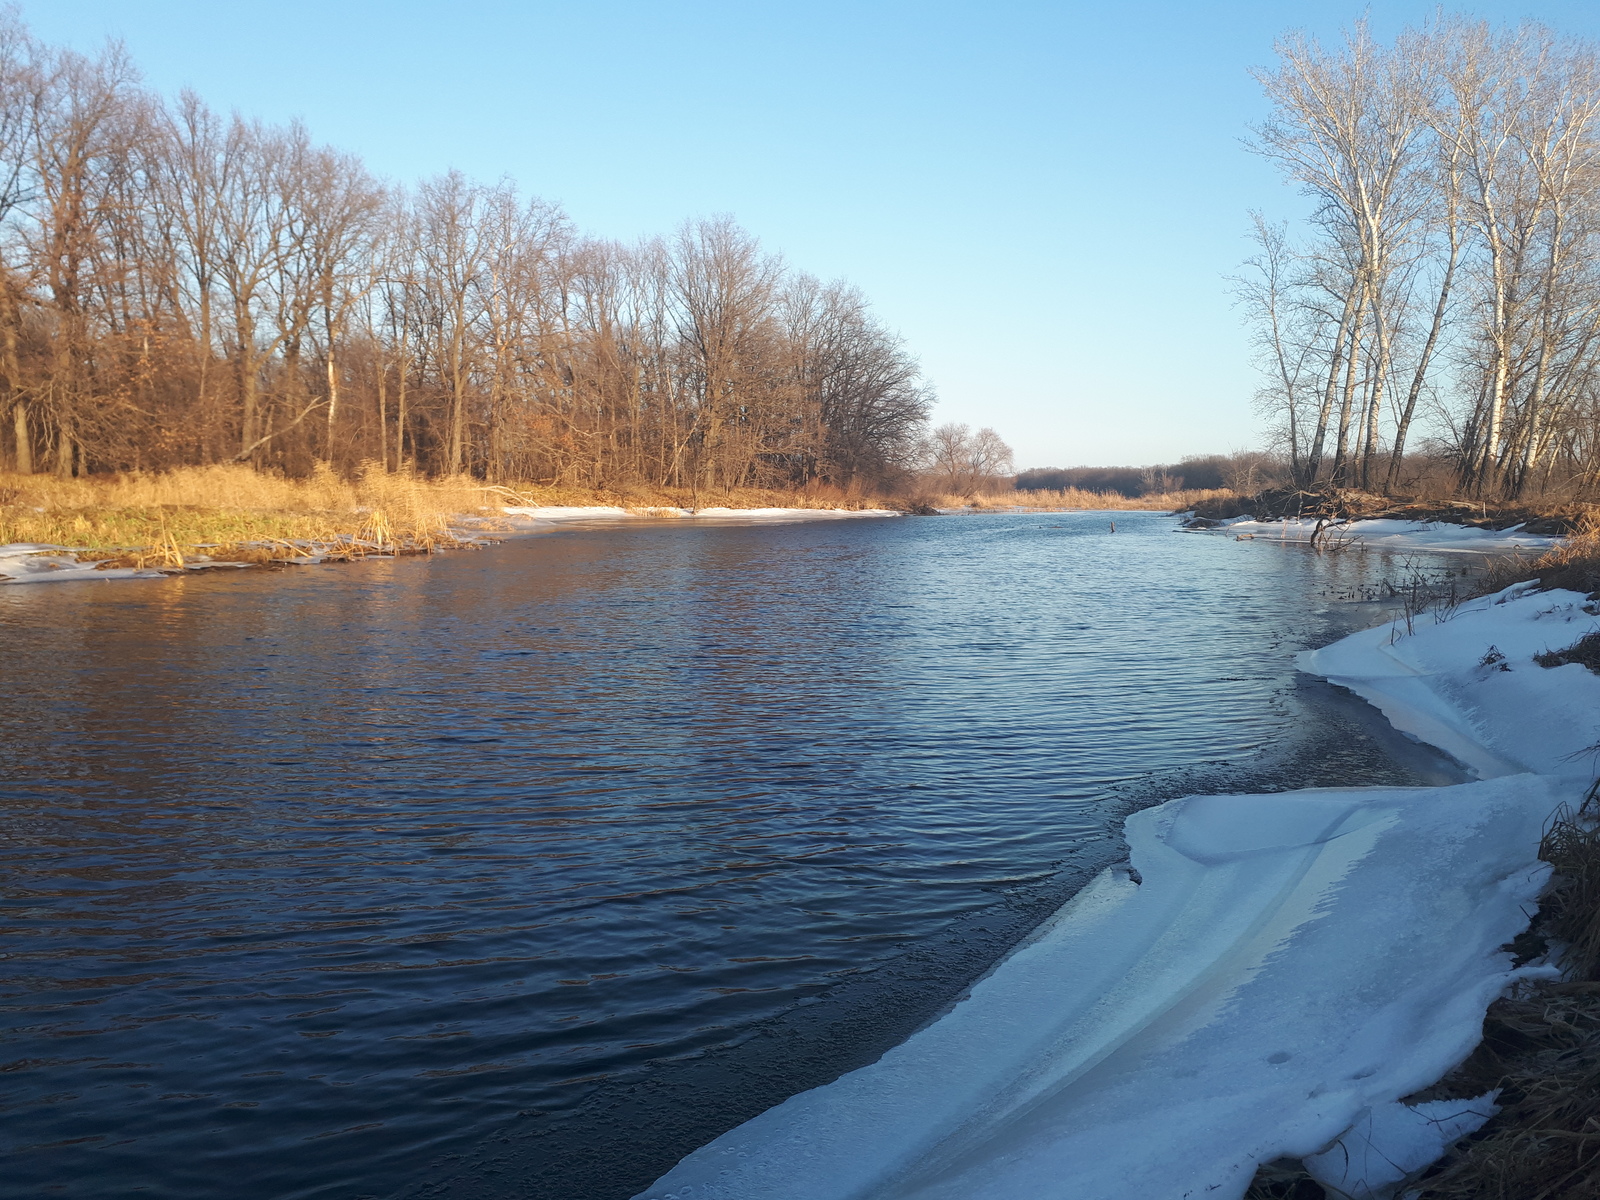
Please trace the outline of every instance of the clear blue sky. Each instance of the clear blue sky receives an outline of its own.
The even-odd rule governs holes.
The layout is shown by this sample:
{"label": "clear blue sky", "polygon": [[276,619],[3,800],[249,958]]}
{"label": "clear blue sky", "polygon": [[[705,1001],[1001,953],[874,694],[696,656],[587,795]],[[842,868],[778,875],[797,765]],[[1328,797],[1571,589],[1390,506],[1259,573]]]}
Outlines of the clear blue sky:
{"label": "clear blue sky", "polygon": [[[973,2],[646,3],[374,0],[23,0],[22,14],[42,37],[91,50],[110,35],[124,40],[154,88],[193,87],[214,106],[277,120],[300,116],[320,139],[361,154],[379,175],[406,181],[454,166],[488,180],[509,174],[527,190],[560,202],[585,231],[623,239],[667,230],[686,216],[728,212],[798,267],[861,284],[886,321],[906,336],[942,398],[935,418],[996,426],[1027,466],[1158,462],[1258,443],[1248,347],[1224,281],[1246,254],[1247,209],[1294,217],[1304,203],[1240,143],[1264,109],[1248,68],[1269,62],[1274,35],[1298,27],[1330,37],[1365,10],[1384,36],[1432,11],[1433,1]],[[1534,17],[1570,33],[1600,36],[1600,3],[1590,0],[1497,1],[1446,7],[1498,19]]]}

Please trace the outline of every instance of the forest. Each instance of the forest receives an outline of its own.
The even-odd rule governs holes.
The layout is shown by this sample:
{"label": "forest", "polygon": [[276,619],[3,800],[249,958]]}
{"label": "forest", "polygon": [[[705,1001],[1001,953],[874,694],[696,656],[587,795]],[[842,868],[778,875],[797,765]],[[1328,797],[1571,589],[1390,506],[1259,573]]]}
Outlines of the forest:
{"label": "forest", "polygon": [[478,183],[453,170],[407,188],[376,178],[355,155],[316,143],[305,128],[218,114],[196,95],[156,96],[118,45],[91,56],[39,43],[12,10],[0,22],[0,470],[63,476],[237,462],[300,477],[324,464],[347,473],[371,462],[382,469],[588,487],[633,483],[684,488],[829,484],[847,490],[890,483],[928,449],[926,420],[933,398],[915,360],[854,287],[795,271],[727,217],[687,221],[670,234],[626,245],[582,234],[555,203],[523,195],[512,182]]}
{"label": "forest", "polygon": [[1311,213],[1299,229],[1254,217],[1255,254],[1236,283],[1266,379],[1260,398],[1297,485],[1337,484],[1393,493],[1415,485],[1413,463],[1448,463],[1453,484],[1471,496],[1512,499],[1535,494],[1593,499],[1600,484],[1600,71],[1594,45],[1530,23],[1511,28],[1443,15],[1384,44],[1361,22],[1332,50],[1301,34],[1279,40],[1276,65],[1257,74],[1272,107],[1253,145],[1308,197]]}

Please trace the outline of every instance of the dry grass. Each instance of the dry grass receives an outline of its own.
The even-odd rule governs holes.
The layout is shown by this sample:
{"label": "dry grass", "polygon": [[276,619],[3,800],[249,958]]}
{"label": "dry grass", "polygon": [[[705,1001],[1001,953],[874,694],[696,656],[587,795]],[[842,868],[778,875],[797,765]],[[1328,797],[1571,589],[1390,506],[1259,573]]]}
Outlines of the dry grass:
{"label": "dry grass", "polygon": [[301,481],[263,473],[244,465],[195,466],[170,472],[64,479],[43,475],[0,475],[0,544],[20,542],[68,546],[84,557],[135,566],[177,566],[201,556],[219,560],[264,562],[314,553],[355,558],[370,552],[416,553],[461,543],[450,531],[451,520],[467,514],[493,518],[503,504],[621,506],[645,515],[674,515],[683,506],[873,508],[878,502],[834,489],[818,488],[797,494],[762,490],[586,489],[529,485],[490,488],[470,477],[431,479],[370,464],[352,479],[325,468]]}
{"label": "dry grass", "polygon": [[1537,578],[1544,588],[1565,588],[1586,593],[1600,592],[1600,513],[1590,509],[1577,519],[1575,529],[1563,544],[1547,552],[1531,564],[1508,564],[1498,569],[1493,579],[1486,580],[1485,586],[1494,590],[1525,579]]}
{"label": "dry grass", "polygon": [[247,466],[210,466],[163,473],[64,479],[48,476],[0,476],[0,543],[29,542],[69,546],[85,557],[107,557],[132,565],[178,565],[201,554],[238,561],[266,561],[312,547],[324,552],[342,546],[353,554],[378,549],[420,551],[456,542],[448,530],[450,516],[479,509],[486,501],[477,481],[465,479],[435,481],[369,469],[350,481],[325,468],[306,481],[258,473]]}
{"label": "dry grass", "polygon": [[1099,510],[1131,511],[1135,510],[1173,512],[1188,509],[1201,502],[1234,497],[1228,490],[1190,490],[1151,494],[1132,499],[1115,492],[1099,492],[1070,488],[1061,490],[1011,491],[984,494],[972,497],[938,496],[927,498],[925,502],[937,508],[971,507],[976,510],[1015,509],[1044,511]]}

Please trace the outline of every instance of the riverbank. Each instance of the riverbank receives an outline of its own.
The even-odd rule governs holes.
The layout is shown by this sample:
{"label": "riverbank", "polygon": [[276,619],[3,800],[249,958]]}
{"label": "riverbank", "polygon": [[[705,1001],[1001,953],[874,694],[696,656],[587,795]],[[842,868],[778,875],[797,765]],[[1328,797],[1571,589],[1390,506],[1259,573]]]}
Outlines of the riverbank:
{"label": "riverbank", "polygon": [[1600,510],[1600,506],[1572,500],[1512,501],[1420,496],[1387,496],[1346,488],[1321,487],[1312,489],[1274,488],[1247,495],[1234,493],[1208,496],[1191,506],[1195,523],[1215,523],[1240,518],[1273,523],[1286,520],[1326,526],[1378,520],[1501,531],[1517,530],[1527,535],[1564,536],[1576,532]]}
{"label": "riverbank", "polygon": [[[1499,1175],[1445,1165],[1457,1182],[1419,1195],[1561,1197],[1594,1183],[1590,1152],[1600,1138],[1594,1095],[1564,1073],[1519,1064],[1486,1087],[1439,1081],[1483,1042],[1485,1012],[1509,991],[1523,1031],[1543,997],[1547,1030],[1572,1040],[1574,1001],[1594,991],[1594,880],[1551,879],[1551,866],[1600,874],[1574,847],[1595,837],[1583,805],[1600,717],[1600,682],[1574,648],[1600,638],[1600,604],[1529,580],[1484,597],[1404,616],[1302,656],[1298,665],[1373,702],[1397,728],[1448,751],[1481,780],[1447,787],[1188,797],[1134,815],[1127,823],[1130,865],[1107,872],[983,979],[950,1013],[869,1066],[769,1110],[688,1157],[643,1196],[815,1200],[868,1194],[934,1200],[1040,1194],[1388,1198],[1480,1127]],[[1593,549],[1577,539],[1524,572],[1573,572]],[[1543,1126],[1484,1126],[1502,1106]],[[1551,899],[1543,927],[1526,935],[1541,896]],[[1495,1190],[1508,1177],[1541,1186]]]}
{"label": "riverbank", "polygon": [[[1600,597],[1600,531],[1587,521],[1580,533],[1532,563],[1502,564],[1489,578],[1496,591],[1460,604],[1441,603],[1301,656],[1301,669],[1347,688],[1379,708],[1396,728],[1447,751],[1485,778],[1500,777],[1532,788],[1551,780],[1565,780],[1566,797],[1545,823],[1536,853],[1551,874],[1530,927],[1509,944],[1518,961],[1540,963],[1545,971],[1507,989],[1487,1007],[1477,1045],[1447,1075],[1406,1102],[1482,1109],[1488,1099],[1490,1119],[1468,1140],[1408,1165],[1408,1200],[1475,1200],[1493,1197],[1541,1200],[1600,1194],[1600,802],[1594,782],[1600,726]],[[1324,1186],[1338,1183],[1310,1161],[1266,1166],[1249,1193],[1250,1200],[1293,1200],[1390,1194]],[[1383,1148],[1375,1137],[1362,1150],[1374,1159]]]}
{"label": "riverbank", "polygon": [[1194,489],[1162,492],[1130,497],[1114,491],[1094,491],[1076,488],[1053,490],[1015,490],[988,492],[975,495],[932,495],[919,498],[922,503],[944,512],[1117,511],[1142,511],[1165,512],[1191,511],[1200,506],[1224,508],[1237,501],[1237,494],[1227,489]]}
{"label": "riverbank", "polygon": [[1441,553],[1541,555],[1562,545],[1564,536],[1528,533],[1521,524],[1499,529],[1448,522],[1375,518],[1331,522],[1323,518],[1299,517],[1264,519],[1240,516],[1220,520],[1190,516],[1184,525],[1189,532],[1224,534],[1239,540],[1262,540],[1313,546],[1325,550],[1363,549],[1414,550]]}
{"label": "riverbank", "polygon": [[858,494],[823,485],[796,490],[660,488],[636,485],[602,488],[491,484],[466,476],[436,479],[370,467],[351,479],[325,468],[305,479],[290,479],[239,465],[216,465],[158,473],[61,479],[56,476],[0,474],[0,583],[146,578],[183,571],[328,562],[481,547],[500,533],[543,528],[554,521],[631,519],[794,520],[826,517],[1080,511],[1171,511],[1227,502],[1233,493],[1210,491],[1173,492],[1137,498],[1072,489],[1056,492],[1011,492],[967,496],[926,493],[896,497]]}
{"label": "riverbank", "polygon": [[495,534],[543,522],[581,518],[716,516],[769,517],[779,514],[883,512],[880,502],[823,490],[793,493],[756,489],[705,491],[635,488],[620,490],[488,485],[469,477],[435,479],[371,469],[350,480],[326,469],[305,480],[292,480],[237,465],[184,469],[166,473],[65,479],[38,475],[0,475],[0,576],[3,583],[146,577],[177,570],[340,561],[376,555],[422,554],[482,545]]}

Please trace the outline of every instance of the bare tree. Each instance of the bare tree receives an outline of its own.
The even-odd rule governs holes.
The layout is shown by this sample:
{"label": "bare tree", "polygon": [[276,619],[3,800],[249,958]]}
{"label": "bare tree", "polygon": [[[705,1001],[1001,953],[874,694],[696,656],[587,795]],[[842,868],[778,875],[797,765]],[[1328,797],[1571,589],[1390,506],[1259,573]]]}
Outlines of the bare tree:
{"label": "bare tree", "polygon": [[986,427],[974,431],[965,423],[947,423],[934,428],[926,438],[923,449],[924,469],[931,480],[949,494],[969,497],[985,488],[995,486],[1001,477],[1011,470],[1014,452],[992,428]]}
{"label": "bare tree", "polygon": [[755,484],[880,484],[908,468],[932,399],[914,360],[850,287],[799,277],[726,216],[684,224],[674,236],[629,247],[579,237],[556,205],[450,172],[409,189],[381,187],[354,156],[315,143],[307,129],[218,116],[190,92],[168,102],[144,89],[119,46],[92,57],[41,46],[8,9],[0,17],[0,399],[9,463],[26,473],[46,462],[62,473],[236,460],[287,473],[384,467],[598,486],[650,483],[703,489]]}

